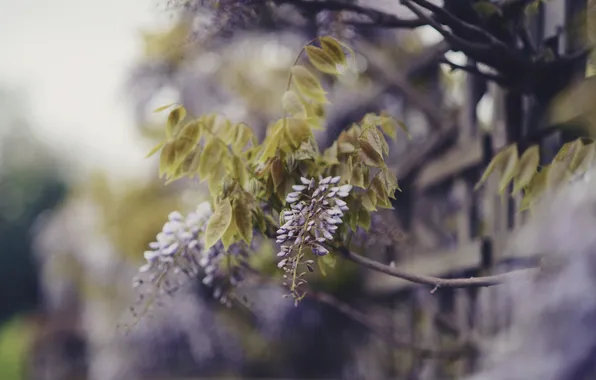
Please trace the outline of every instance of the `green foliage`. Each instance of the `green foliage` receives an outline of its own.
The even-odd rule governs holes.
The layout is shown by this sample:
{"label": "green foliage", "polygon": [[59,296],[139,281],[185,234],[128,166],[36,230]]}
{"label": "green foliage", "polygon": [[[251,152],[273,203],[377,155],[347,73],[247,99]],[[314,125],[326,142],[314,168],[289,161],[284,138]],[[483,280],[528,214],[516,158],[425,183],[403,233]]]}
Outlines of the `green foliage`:
{"label": "green foliage", "polygon": [[523,191],[523,196],[520,207],[520,211],[528,209],[534,204],[545,191],[553,191],[568,183],[574,178],[586,172],[596,155],[596,147],[594,143],[584,144],[583,140],[580,138],[563,145],[550,164],[542,167],[539,164],[540,158],[539,147],[534,145],[525,150],[521,157],[518,157],[517,145],[513,144],[504,148],[503,150],[493,157],[476,186],[476,190],[483,185],[493,172],[499,173],[500,179],[498,187],[499,194],[504,194],[512,180],[514,184],[511,195],[515,195]]}
{"label": "green foliage", "polygon": [[[349,208],[345,215],[346,226],[341,226],[336,243],[348,242],[350,233],[359,227],[369,229],[371,221],[370,213],[380,208],[390,208],[395,191],[399,189],[396,176],[384,162],[390,150],[386,137],[396,139],[398,128],[408,133],[404,124],[384,114],[368,114],[345,130],[331,146],[322,152],[313,135],[313,131],[324,127],[325,107],[329,101],[318,74],[340,75],[348,69],[348,60],[344,49],[354,56],[350,48],[330,37],[319,37],[318,42],[320,47],[309,44],[303,48],[290,71],[287,88],[281,99],[282,117],[270,124],[264,140],[259,144],[250,127],[243,123],[234,123],[223,116],[215,113],[188,119],[185,107],[171,105],[160,107],[157,112],[173,107],[167,118],[165,139],[151,151],[149,155],[160,153],[159,174],[169,183],[185,177],[197,177],[208,184],[214,211],[207,224],[204,243],[206,249],[221,241],[226,249],[236,242],[252,242],[254,229],[271,238],[271,229],[280,228],[275,222],[287,206],[287,196],[302,177],[340,177],[339,185],[350,185],[359,190],[351,192],[345,200]],[[316,260],[322,273],[335,267],[334,255],[325,255]],[[303,52],[309,62],[299,63]],[[318,73],[306,67],[309,63]],[[267,204],[267,212],[262,208]]]}

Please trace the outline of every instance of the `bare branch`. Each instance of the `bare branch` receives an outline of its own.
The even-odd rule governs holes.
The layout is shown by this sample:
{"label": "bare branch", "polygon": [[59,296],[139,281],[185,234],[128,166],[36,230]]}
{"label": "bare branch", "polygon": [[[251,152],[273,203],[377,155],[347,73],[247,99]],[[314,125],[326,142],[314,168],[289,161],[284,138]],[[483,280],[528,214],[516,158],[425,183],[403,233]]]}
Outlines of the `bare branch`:
{"label": "bare branch", "polygon": [[461,70],[466,72],[472,74],[479,76],[485,79],[493,81],[501,85],[505,85],[504,78],[498,75],[484,72],[479,69],[476,65],[460,65],[453,62],[449,60],[445,57],[444,57],[439,61],[450,66],[452,70]]}
{"label": "bare branch", "polygon": [[393,334],[371,321],[367,315],[358,310],[326,293],[308,291],[307,296],[332,307],[354,321],[358,322],[368,330],[380,338],[393,347],[399,349],[408,349],[423,357],[431,357],[449,359],[453,359],[465,354],[473,349],[470,344],[465,344],[460,347],[456,347],[452,349],[436,349],[417,346],[399,339]]}
{"label": "bare branch", "polygon": [[368,7],[363,6],[352,2],[347,2],[336,0],[325,0],[321,1],[315,0],[310,1],[300,0],[274,0],[278,3],[287,3],[300,8],[313,12],[318,12],[326,10],[331,11],[347,11],[357,13],[365,16],[370,19],[370,23],[348,22],[346,24],[368,27],[399,28],[415,28],[426,25],[426,21],[418,19],[401,19],[396,16]]}
{"label": "bare branch", "polygon": [[534,268],[512,271],[504,274],[480,277],[473,277],[466,279],[447,279],[430,276],[411,274],[394,267],[388,266],[356,254],[345,248],[339,248],[343,257],[367,268],[379,272],[415,283],[439,288],[462,288],[485,287],[501,284],[513,279],[527,277],[538,273],[538,269]]}

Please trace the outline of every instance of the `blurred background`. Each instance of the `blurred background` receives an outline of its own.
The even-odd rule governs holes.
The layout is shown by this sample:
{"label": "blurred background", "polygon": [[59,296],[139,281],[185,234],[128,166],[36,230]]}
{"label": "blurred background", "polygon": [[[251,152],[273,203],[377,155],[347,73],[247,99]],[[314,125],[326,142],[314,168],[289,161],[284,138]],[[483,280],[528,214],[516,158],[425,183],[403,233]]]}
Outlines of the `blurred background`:
{"label": "blurred background", "polygon": [[[195,116],[216,111],[235,121],[246,121],[261,139],[269,122],[279,116],[288,70],[303,45],[317,35],[332,35],[356,48],[357,74],[325,83],[330,92],[327,128],[317,136],[321,147],[328,147],[341,131],[368,112],[387,112],[406,123],[413,138],[401,134],[391,147],[390,165],[397,173],[403,190],[392,210],[378,213],[373,221],[369,255],[386,263],[393,261],[416,272],[459,276],[510,269],[517,260],[492,260],[485,236],[500,236],[493,247],[506,240],[507,230],[513,228],[511,204],[501,205],[482,191],[472,194],[470,190],[493,151],[514,139],[505,126],[512,98],[493,84],[438,63],[448,47],[431,28],[403,29],[357,27],[358,15],[281,2],[273,7],[257,1],[161,0],[116,0],[90,1],[0,0],[0,207],[0,380],[243,378],[456,378],[473,367],[450,360],[444,368],[416,356],[416,351],[390,345],[333,306],[307,299],[297,308],[281,297],[283,290],[274,285],[251,288],[249,309],[228,309],[215,302],[209,290],[197,283],[167,301],[126,335],[117,329],[120,320],[134,302],[131,280],[143,259],[142,254],[174,209],[186,213],[207,196],[207,189],[196,181],[179,181],[166,187],[157,175],[157,157],[145,158],[148,151],[163,138],[164,114],[152,112],[159,106],[179,101]],[[385,334],[400,336],[408,343],[430,343],[446,346],[467,339],[461,331],[474,328],[469,303],[498,303],[471,293],[448,292],[429,301],[427,291],[360,270],[349,263],[341,263],[315,286],[366,314]],[[554,0],[536,13],[535,38],[544,38],[567,20]],[[413,16],[395,0],[360,1],[374,9],[406,18]],[[273,246],[263,245],[263,268],[274,268]],[[499,319],[480,329],[489,336],[503,323]],[[447,52],[450,61],[463,64],[467,61],[461,53]],[[543,147],[557,147],[561,139],[550,140]],[[457,317],[462,309],[470,315]],[[500,222],[490,222],[498,213]]]}

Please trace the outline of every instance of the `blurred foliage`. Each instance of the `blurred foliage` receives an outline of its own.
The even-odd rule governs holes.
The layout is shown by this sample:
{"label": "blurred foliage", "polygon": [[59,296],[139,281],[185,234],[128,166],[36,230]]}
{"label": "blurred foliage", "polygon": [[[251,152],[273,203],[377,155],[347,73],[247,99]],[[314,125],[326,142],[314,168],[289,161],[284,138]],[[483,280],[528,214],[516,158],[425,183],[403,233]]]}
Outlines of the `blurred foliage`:
{"label": "blurred foliage", "polygon": [[31,324],[29,320],[21,316],[15,316],[8,322],[3,324],[0,328],[0,378],[3,380],[22,380],[26,379],[27,367],[27,360],[26,360],[35,331],[35,326]]}

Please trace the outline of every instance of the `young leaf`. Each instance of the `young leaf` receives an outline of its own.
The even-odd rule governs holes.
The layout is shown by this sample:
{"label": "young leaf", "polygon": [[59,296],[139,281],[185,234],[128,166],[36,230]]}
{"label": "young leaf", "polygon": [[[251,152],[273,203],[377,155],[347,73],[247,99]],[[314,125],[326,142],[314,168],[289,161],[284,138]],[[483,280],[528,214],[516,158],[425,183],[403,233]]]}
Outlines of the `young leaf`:
{"label": "young leaf", "polygon": [[382,155],[364,138],[360,138],[360,156],[362,160],[367,166],[378,167],[384,167],[385,165]]}
{"label": "young leaf", "polygon": [[168,116],[166,128],[166,137],[170,138],[177,135],[177,128],[180,122],[184,119],[186,115],[186,109],[182,106],[178,106],[172,110]]}
{"label": "young leaf", "polygon": [[176,138],[181,139],[187,140],[190,144],[195,145],[197,144],[200,138],[201,134],[201,123],[197,120],[193,120],[184,125],[181,130],[179,134]]}
{"label": "young leaf", "polygon": [[572,173],[577,174],[581,174],[585,172],[589,168],[593,162],[596,155],[596,147],[595,143],[591,143],[582,147],[580,151],[576,154],[571,163],[569,169]]}
{"label": "young leaf", "polygon": [[263,143],[264,147],[263,151],[258,161],[262,163],[272,157],[276,156],[280,143],[281,139],[283,135],[283,119],[279,119],[276,123],[272,129],[272,133],[268,136]]}
{"label": "young leaf", "polygon": [[[221,238],[221,240],[225,250],[229,250],[228,249],[233,243],[237,241],[237,240],[236,236],[238,232],[236,226],[236,225],[233,220],[230,224]],[[233,217],[234,219],[234,214]]]}
{"label": "young leaf", "polygon": [[287,90],[282,97],[282,105],[284,110],[290,115],[297,118],[306,118],[307,112],[305,106],[298,95],[292,90]]}
{"label": "young leaf", "polygon": [[177,103],[172,103],[167,105],[161,106],[157,108],[152,112],[157,113],[158,113],[163,111],[175,104]]}
{"label": "young leaf", "polygon": [[558,187],[564,184],[570,177],[570,172],[567,163],[563,161],[553,161],[549,168],[547,179],[547,186],[550,190]]}
{"label": "young leaf", "polygon": [[337,68],[337,65],[332,56],[331,56],[326,52],[322,49],[311,45],[305,47],[305,51],[312,65],[320,71],[324,73],[336,75],[340,74]]}
{"label": "young leaf", "polygon": [[291,70],[292,78],[292,82],[303,96],[317,103],[328,104],[329,102],[326,97],[326,93],[323,89],[318,79],[307,69],[303,66],[299,65],[294,65]]}
{"label": "young leaf", "polygon": [[206,180],[209,176],[210,172],[214,169],[221,160],[222,152],[221,148],[218,141],[214,139],[210,139],[204,147],[203,151],[200,158],[198,168],[198,174],[202,181]]}
{"label": "young leaf", "polygon": [[302,143],[302,142],[307,140],[312,135],[312,131],[308,125],[304,120],[292,118],[286,118],[286,128],[285,130],[286,136],[294,149],[298,148]]}
{"label": "young leaf", "polygon": [[[486,181],[492,173],[493,171],[498,170],[503,167],[504,162],[507,160],[508,156],[511,152],[514,145],[510,145],[495,155],[489,163],[483,174],[478,182],[475,186],[474,190],[476,190],[482,186]],[[515,148],[515,149],[517,153],[517,149]]]}
{"label": "young leaf", "polygon": [[357,164],[353,166],[350,182],[353,186],[356,186],[361,188],[365,188],[364,177],[363,169],[361,164]]}
{"label": "young leaf", "polygon": [[232,207],[229,199],[226,198],[216,205],[214,212],[210,218],[206,227],[205,238],[205,249],[210,248],[220,240],[232,222]]}
{"label": "young leaf", "polygon": [[363,228],[367,231],[369,230],[371,223],[371,216],[370,212],[363,207],[360,207],[358,211],[358,225]]}
{"label": "young leaf", "polygon": [[234,202],[233,217],[236,224],[236,227],[242,238],[249,244],[251,243],[253,235],[253,222],[251,210],[249,203],[245,201],[238,200]]}
{"label": "young leaf", "polygon": [[377,198],[376,194],[373,189],[369,189],[363,194],[362,199],[362,205],[366,210],[371,211],[376,211]]}
{"label": "young leaf", "polygon": [[347,66],[347,61],[346,56],[339,42],[333,38],[329,36],[318,37],[323,50],[330,56],[332,57],[333,61],[337,64]]}
{"label": "young leaf", "polygon": [[503,194],[506,188],[514,177],[516,173],[517,164],[518,160],[518,153],[517,146],[518,145],[514,144],[505,150],[505,156],[503,170],[501,179],[499,183],[499,193]]}
{"label": "young leaf", "polygon": [[164,141],[161,142],[153,148],[151,150],[147,155],[146,158],[148,158],[155,154],[156,153],[163,147],[166,142]]}
{"label": "young leaf", "polygon": [[339,164],[338,155],[338,149],[337,142],[333,142],[333,143],[330,147],[325,150],[323,156],[326,161],[329,165],[334,165]]}
{"label": "young leaf", "polygon": [[517,174],[514,180],[514,186],[512,194],[514,194],[518,192],[527,186],[537,172],[537,168],[539,164],[540,157],[539,152],[539,145],[533,145],[525,151],[518,162],[516,170]]}
{"label": "young leaf", "polygon": [[277,189],[283,181],[285,172],[283,163],[281,161],[278,157],[275,157],[271,163],[271,177],[273,181],[274,187],[277,191]]}
{"label": "young leaf", "polygon": [[174,168],[176,160],[176,152],[174,142],[169,142],[164,145],[161,153],[160,160],[160,168],[159,166],[160,178],[164,174],[169,175]]}
{"label": "young leaf", "polygon": [[336,263],[336,261],[335,257],[330,254],[326,254],[326,255],[321,256],[322,261],[328,266],[331,268],[334,268]]}

